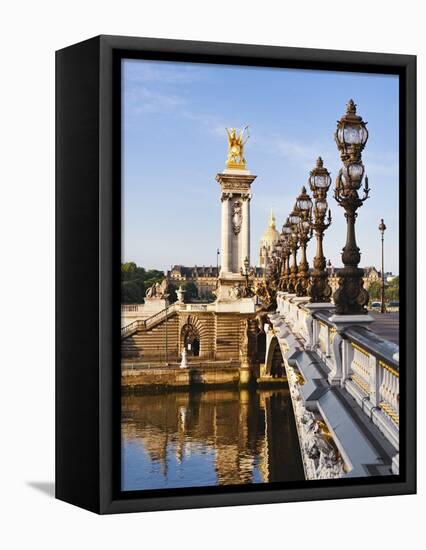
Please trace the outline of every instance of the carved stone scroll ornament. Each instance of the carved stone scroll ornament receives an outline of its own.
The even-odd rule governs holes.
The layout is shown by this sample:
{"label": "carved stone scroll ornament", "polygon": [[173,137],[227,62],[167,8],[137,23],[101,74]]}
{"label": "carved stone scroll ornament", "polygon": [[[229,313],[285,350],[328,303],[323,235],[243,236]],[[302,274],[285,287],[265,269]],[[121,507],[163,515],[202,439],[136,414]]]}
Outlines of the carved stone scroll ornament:
{"label": "carved stone scroll ornament", "polygon": [[301,451],[307,480],[308,479],[326,479],[339,478],[345,475],[344,463],[337,450],[331,437],[324,429],[324,423],[313,413],[305,408],[298,388],[299,384],[298,377],[294,369],[290,366],[286,364],[286,369],[293,406],[297,425]]}

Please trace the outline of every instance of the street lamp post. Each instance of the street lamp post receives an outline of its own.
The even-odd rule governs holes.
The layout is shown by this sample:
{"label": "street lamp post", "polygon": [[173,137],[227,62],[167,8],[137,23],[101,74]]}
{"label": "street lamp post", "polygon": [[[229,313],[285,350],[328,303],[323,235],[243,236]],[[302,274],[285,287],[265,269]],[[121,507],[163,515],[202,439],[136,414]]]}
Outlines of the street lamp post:
{"label": "street lamp post", "polygon": [[299,298],[307,295],[307,291],[309,284],[309,266],[306,255],[306,248],[312,234],[311,223],[311,219],[312,201],[306,191],[306,189],[303,185],[301,193],[297,198],[296,203],[298,212],[300,213],[300,219],[297,225],[297,230],[301,252],[301,259],[299,263],[298,270],[297,282],[295,286],[296,293]]}
{"label": "street lamp post", "polygon": [[385,285],[384,262],[384,233],[386,229],[386,226],[383,219],[381,219],[381,222],[378,228],[381,234],[381,307],[380,311],[382,314],[386,312],[385,303]]}
{"label": "street lamp post", "polygon": [[328,209],[328,222],[325,221],[328,206],[326,198],[328,190],[331,184],[331,178],[328,170],[324,167],[322,158],[318,157],[316,167],[310,172],[309,183],[315,202],[313,210],[313,220],[312,227],[315,232],[317,245],[316,252],[314,259],[314,267],[308,292],[310,296],[310,303],[329,303],[332,291],[328,281],[328,274],[326,270],[326,261],[323,251],[323,239],[324,231],[331,225],[331,213]]}
{"label": "street lamp post", "polygon": [[291,293],[296,293],[296,288],[298,271],[297,256],[297,252],[299,248],[299,238],[298,234],[297,227],[301,219],[301,216],[296,204],[295,205],[289,217],[289,221],[291,225],[291,232],[289,236],[290,246],[292,258],[292,264],[290,270],[289,280],[288,285],[288,291]]}
{"label": "street lamp post", "polygon": [[243,262],[244,264],[244,270],[242,267],[240,270],[241,275],[245,278],[245,285],[243,291],[243,297],[245,298],[253,296],[253,292],[249,282],[250,277],[254,277],[255,273],[254,269],[250,268],[249,264],[249,260],[247,256],[246,257]]}
{"label": "street lamp post", "polygon": [[347,105],[346,114],[338,121],[335,135],[335,139],[343,165],[337,177],[334,196],[339,205],[344,208],[347,225],[347,234],[346,243],[342,253],[342,259],[344,267],[338,271],[339,287],[334,294],[334,299],[337,315],[356,315],[368,313],[366,308],[369,298],[368,292],[363,286],[363,270],[358,267],[360,260],[360,251],[356,243],[355,230],[355,222],[357,215],[357,209],[361,207],[369,195],[368,179],[366,176],[362,199],[358,194],[364,175],[364,166],[361,159],[362,153],[368,138],[368,133],[365,122],[356,113],[356,106],[352,99]]}
{"label": "street lamp post", "polygon": [[284,266],[282,274],[281,285],[281,290],[285,291],[289,291],[290,265],[290,258],[292,250],[291,245],[291,239],[292,227],[288,217],[285,223],[284,223],[282,228],[283,248],[283,258]]}

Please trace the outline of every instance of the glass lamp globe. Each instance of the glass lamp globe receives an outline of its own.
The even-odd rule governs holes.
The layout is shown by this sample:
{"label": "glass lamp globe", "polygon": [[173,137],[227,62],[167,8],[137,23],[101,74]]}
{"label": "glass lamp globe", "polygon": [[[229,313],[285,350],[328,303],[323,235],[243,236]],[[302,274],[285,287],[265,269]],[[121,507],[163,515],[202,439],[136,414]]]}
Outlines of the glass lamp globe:
{"label": "glass lamp globe", "polygon": [[317,210],[321,213],[325,212],[327,209],[328,205],[326,200],[318,200],[315,205]]}
{"label": "glass lamp globe", "polygon": [[311,171],[309,179],[309,184],[312,191],[324,190],[328,190],[331,184],[331,179],[330,174],[324,166],[323,161],[320,156],[317,160],[316,167]]}
{"label": "glass lamp globe", "polygon": [[312,202],[309,196],[306,192],[306,188],[302,186],[302,189],[301,194],[297,197],[296,204],[297,209],[301,212],[307,212],[312,206]]}
{"label": "glass lamp globe", "polygon": [[354,145],[364,147],[368,139],[368,131],[366,127],[366,124],[361,117],[356,114],[356,105],[352,99],[348,102],[346,114],[339,121],[335,136],[339,146],[345,149],[348,146]]}
{"label": "glass lamp globe", "polygon": [[301,218],[296,205],[295,206],[292,212],[289,217],[289,219],[290,223],[294,225],[299,223],[299,222]]}
{"label": "glass lamp globe", "polygon": [[364,165],[360,162],[358,163],[354,163],[344,166],[342,170],[342,181],[344,186],[350,188],[359,189],[364,173]]}

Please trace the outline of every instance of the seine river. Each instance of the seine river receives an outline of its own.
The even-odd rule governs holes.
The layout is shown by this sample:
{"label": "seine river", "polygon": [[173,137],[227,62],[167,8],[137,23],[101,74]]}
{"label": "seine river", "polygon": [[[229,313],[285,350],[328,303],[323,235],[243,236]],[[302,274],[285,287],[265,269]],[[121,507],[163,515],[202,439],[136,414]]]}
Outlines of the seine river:
{"label": "seine river", "polygon": [[122,399],[122,490],[134,490],[204,486],[298,480],[304,479],[303,469],[292,407],[288,389],[272,390],[225,390],[198,392],[180,392],[155,395],[125,395]]}

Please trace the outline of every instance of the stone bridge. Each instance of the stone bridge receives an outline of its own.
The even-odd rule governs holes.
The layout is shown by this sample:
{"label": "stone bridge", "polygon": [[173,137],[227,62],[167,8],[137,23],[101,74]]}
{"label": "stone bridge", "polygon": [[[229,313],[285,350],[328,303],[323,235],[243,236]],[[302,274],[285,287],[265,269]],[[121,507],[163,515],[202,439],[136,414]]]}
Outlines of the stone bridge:
{"label": "stone bridge", "polygon": [[269,315],[270,325],[265,325],[267,336],[264,375],[270,375],[278,347],[281,352],[290,390],[304,465],[306,478],[311,479],[399,474],[399,349],[397,345],[382,338],[367,327],[334,324],[331,320],[334,306],[330,304],[314,312],[307,306],[308,298],[302,299],[279,291],[277,301],[277,311]]}

